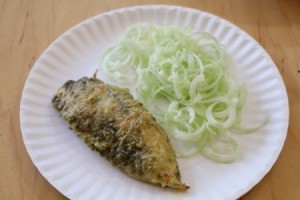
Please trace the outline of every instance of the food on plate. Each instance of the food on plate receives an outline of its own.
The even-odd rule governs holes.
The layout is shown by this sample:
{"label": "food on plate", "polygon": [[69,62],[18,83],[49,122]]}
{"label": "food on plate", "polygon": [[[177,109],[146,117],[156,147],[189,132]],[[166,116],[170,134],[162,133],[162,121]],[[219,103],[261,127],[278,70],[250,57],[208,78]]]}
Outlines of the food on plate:
{"label": "food on plate", "polygon": [[138,99],[168,133],[178,156],[188,157],[199,153],[217,162],[232,162],[241,157],[241,148],[228,132],[234,132],[247,133],[256,131],[268,122],[270,117],[266,117],[261,124],[252,128],[245,128],[241,126],[243,108],[247,98],[247,89],[246,84],[237,82],[229,73],[230,60],[223,45],[209,33],[194,31],[190,28],[182,30],[174,27],[164,26],[160,27],[149,24],[137,24],[127,28],[117,42],[103,53],[99,69],[111,80],[118,84],[133,86]]}
{"label": "food on plate", "polygon": [[55,108],[59,111],[62,118],[66,121],[70,128],[93,150],[99,152],[101,156],[105,157],[110,163],[132,177],[146,182],[172,188],[179,190],[187,190],[189,187],[182,183],[175,154],[169,142],[165,132],[154,119],[149,112],[146,111],[138,101],[134,100],[127,88],[126,89],[104,83],[98,79],[84,77],[77,81],[69,80],[58,90],[52,101]]}

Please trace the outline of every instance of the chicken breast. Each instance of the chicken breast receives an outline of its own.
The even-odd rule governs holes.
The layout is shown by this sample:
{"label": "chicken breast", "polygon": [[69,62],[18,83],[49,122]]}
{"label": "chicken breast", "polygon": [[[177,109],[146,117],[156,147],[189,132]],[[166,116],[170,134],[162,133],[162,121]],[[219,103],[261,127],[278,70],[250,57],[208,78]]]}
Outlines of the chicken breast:
{"label": "chicken breast", "polygon": [[117,167],[131,177],[150,183],[172,188],[179,190],[187,190],[189,187],[182,183],[175,154],[169,142],[165,132],[154,119],[149,112],[144,109],[141,104],[130,95],[129,90],[106,84],[95,78],[88,78],[84,77],[77,81],[67,81],[58,91],[52,100],[54,107],[60,112],[61,116],[68,124],[71,129],[93,150],[99,152],[101,156],[105,157],[112,165]]}

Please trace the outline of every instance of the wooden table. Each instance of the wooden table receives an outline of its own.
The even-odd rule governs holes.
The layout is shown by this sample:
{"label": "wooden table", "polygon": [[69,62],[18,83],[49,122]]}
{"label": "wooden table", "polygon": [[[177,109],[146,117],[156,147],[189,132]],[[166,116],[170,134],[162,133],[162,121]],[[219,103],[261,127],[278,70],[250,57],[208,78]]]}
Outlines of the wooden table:
{"label": "wooden table", "polygon": [[[64,199],[66,198],[48,183],[34,166],[25,149],[21,135],[19,120],[19,107],[22,89],[26,79],[34,63],[48,45],[61,34],[76,24],[90,17],[109,10],[129,6],[147,4],[161,4],[159,0],[124,0],[120,1],[98,0],[89,0],[85,1],[73,0],[0,0],[0,59],[1,63],[0,82],[1,95],[0,100],[0,155],[1,159],[0,170],[0,199]],[[214,1],[206,0],[202,1],[192,0],[167,0],[162,3],[191,7],[215,14],[232,22],[242,28],[252,36],[264,47],[274,60],[283,78],[287,88],[290,106],[290,123],[287,138],[283,150],[274,166],[261,182],[240,199],[300,199],[300,76],[300,0],[274,0],[228,1],[220,0]]]}

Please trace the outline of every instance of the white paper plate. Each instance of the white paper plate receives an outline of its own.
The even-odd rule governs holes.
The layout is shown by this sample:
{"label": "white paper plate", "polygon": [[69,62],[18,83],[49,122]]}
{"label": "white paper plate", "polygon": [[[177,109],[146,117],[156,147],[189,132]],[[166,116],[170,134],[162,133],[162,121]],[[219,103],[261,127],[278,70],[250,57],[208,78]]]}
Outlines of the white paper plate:
{"label": "white paper plate", "polygon": [[[193,9],[173,6],[142,6],[116,10],[96,16],[83,22],[69,30],[51,44],[36,62],[27,79],[22,96],[20,116],[23,139],[30,157],[45,178],[64,195],[72,199],[136,199],[140,200],[171,199],[236,199],[249,190],[261,180],[275,162],[283,146],[287,131],[289,115],[288,101],[285,87],[276,67],[271,59],[261,46],[251,37],[234,25],[225,20],[208,13]],[[100,55],[107,47],[116,41],[118,37],[127,26],[138,22],[148,22],[159,25],[172,25],[180,27],[191,25],[197,30],[209,32],[225,45],[235,67],[231,72],[248,84],[249,96],[245,111],[244,121],[250,124],[262,120],[265,113],[271,113],[272,117],[270,123],[255,134],[243,135],[233,135],[244,148],[244,155],[243,159],[232,164],[217,164],[200,156],[184,159],[178,159],[183,181],[192,187],[188,192],[176,192],[134,180],[110,165],[107,161],[91,150],[69,130],[57,111],[51,106],[51,99],[58,88],[67,80],[80,78],[85,75],[90,75],[98,67]]]}

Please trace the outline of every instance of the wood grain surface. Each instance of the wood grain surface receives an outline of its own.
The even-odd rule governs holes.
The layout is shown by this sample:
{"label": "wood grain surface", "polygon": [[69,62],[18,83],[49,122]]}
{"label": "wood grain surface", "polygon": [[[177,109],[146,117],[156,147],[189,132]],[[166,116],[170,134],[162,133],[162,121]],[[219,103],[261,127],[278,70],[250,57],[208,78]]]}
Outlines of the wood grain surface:
{"label": "wood grain surface", "polygon": [[0,92],[0,155],[1,159],[0,170],[0,199],[64,199],[66,198],[48,183],[34,166],[25,149],[21,135],[19,117],[19,108],[22,90],[27,76],[36,60],[50,43],[69,28],[90,17],[116,8],[149,4],[165,4],[186,6],[206,11],[227,19],[243,29],[256,39],[266,50],[274,60],[283,78],[287,88],[290,106],[290,123],[287,138],[283,149],[277,161],[269,173],[249,192],[240,198],[245,200],[270,199],[287,199],[292,200],[300,199],[300,84],[300,0],[242,0],[230,1],[218,0],[214,1],[206,0],[168,0],[164,1],[138,0],[87,0],[83,1],[77,0],[0,0]]}

